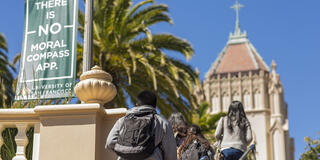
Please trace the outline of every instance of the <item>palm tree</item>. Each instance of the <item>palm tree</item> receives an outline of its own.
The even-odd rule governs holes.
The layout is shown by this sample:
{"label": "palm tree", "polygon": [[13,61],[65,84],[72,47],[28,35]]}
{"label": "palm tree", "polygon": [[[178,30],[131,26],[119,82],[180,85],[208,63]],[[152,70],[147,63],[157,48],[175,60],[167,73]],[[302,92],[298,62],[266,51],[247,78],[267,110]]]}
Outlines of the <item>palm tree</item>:
{"label": "palm tree", "polygon": [[199,107],[192,112],[192,122],[193,124],[197,124],[201,129],[202,132],[207,139],[213,144],[213,143],[215,140],[214,136],[215,130],[217,126],[217,123],[221,117],[226,116],[226,113],[222,112],[215,114],[210,114],[208,110],[210,106],[207,102],[202,102]]}
{"label": "palm tree", "polygon": [[1,32],[0,35],[0,108],[2,108],[8,106],[12,101],[14,97],[14,92],[12,87],[13,79],[14,79],[11,70],[15,72],[15,68],[9,63],[7,55],[8,50],[6,41],[5,37]]}
{"label": "palm tree", "polygon": [[[9,63],[7,55],[8,51],[7,43],[5,37],[1,32],[0,35],[0,108],[3,108],[12,107],[11,105],[13,101],[14,97],[14,93],[13,86],[14,80],[13,76],[12,71],[15,71],[15,67],[11,64]],[[17,133],[17,129],[13,128],[7,128],[1,133],[3,138],[4,142],[0,149],[0,156],[3,160],[7,160],[12,159],[15,155],[16,146],[14,138]],[[29,143],[26,154],[27,154],[28,159],[31,159],[32,145],[33,144]],[[28,136],[29,140],[32,138],[33,134],[33,128],[28,131]]]}
{"label": "palm tree", "polygon": [[[93,35],[93,63],[100,66],[106,71],[110,73],[114,78],[113,82],[117,87],[118,93],[111,107],[122,107],[127,106],[127,99],[130,99],[132,103],[136,102],[135,96],[142,90],[152,90],[158,95],[158,105],[161,113],[167,116],[173,111],[179,111],[189,119],[190,117],[189,110],[197,105],[195,99],[192,93],[192,88],[199,83],[198,76],[192,68],[192,67],[164,53],[169,50],[182,55],[188,60],[193,56],[194,52],[189,42],[170,34],[152,34],[150,30],[151,26],[161,22],[172,24],[172,20],[168,15],[168,6],[163,4],[155,4],[153,0],[145,0],[133,6],[132,5],[132,0],[96,0],[94,8]],[[83,38],[84,26],[84,15],[80,10],[79,15],[79,31]],[[82,54],[78,54],[78,77],[81,73],[81,66]],[[78,53],[82,53],[82,44],[78,44]]]}

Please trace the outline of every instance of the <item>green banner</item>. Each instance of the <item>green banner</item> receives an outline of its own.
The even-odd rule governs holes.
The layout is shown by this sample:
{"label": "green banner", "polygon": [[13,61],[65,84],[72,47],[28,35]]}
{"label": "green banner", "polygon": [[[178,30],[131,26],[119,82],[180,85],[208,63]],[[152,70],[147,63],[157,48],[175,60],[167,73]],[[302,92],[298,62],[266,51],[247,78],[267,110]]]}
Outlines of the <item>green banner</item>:
{"label": "green banner", "polygon": [[77,24],[78,0],[25,0],[25,26],[23,43],[20,61],[20,68],[15,100],[47,99],[54,98],[69,97],[73,96],[73,90],[76,72],[76,49],[77,39],[76,41]]}

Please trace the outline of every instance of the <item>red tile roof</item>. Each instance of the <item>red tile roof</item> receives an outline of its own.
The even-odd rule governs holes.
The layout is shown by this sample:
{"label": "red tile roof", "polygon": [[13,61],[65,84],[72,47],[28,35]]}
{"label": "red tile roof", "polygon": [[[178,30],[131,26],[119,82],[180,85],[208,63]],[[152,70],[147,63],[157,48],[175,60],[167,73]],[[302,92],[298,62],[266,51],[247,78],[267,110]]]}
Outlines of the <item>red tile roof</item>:
{"label": "red tile roof", "polygon": [[236,72],[257,69],[255,66],[254,62],[253,62],[249,52],[246,44],[242,43],[243,44],[237,44],[229,45],[226,50],[226,51],[216,69],[216,73]]}
{"label": "red tile roof", "polygon": [[246,39],[245,40],[245,41],[237,43],[228,43],[224,50],[220,54],[210,70],[208,74],[210,75],[220,73],[224,73],[237,72],[255,70],[262,70],[269,71],[268,67],[261,57],[257,52],[251,43]]}

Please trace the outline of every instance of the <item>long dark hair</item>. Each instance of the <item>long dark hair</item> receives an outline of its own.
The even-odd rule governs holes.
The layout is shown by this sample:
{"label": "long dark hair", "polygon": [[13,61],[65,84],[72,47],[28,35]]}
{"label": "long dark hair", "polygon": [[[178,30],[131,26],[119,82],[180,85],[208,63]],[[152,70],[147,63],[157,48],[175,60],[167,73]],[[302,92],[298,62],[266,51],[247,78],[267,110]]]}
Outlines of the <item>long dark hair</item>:
{"label": "long dark hair", "polygon": [[168,120],[171,125],[173,129],[174,133],[178,133],[183,136],[186,136],[188,127],[187,127],[188,125],[183,115],[179,112],[174,112],[176,113],[172,113],[169,117]]}
{"label": "long dark hair", "polygon": [[199,126],[195,125],[191,125],[188,129],[187,137],[186,138],[183,142],[178,150],[178,154],[180,158],[180,156],[188,147],[193,141],[197,139],[200,143],[204,145],[205,149],[210,150],[213,154],[214,152],[214,151],[210,145],[209,141],[205,138],[201,132],[201,130]]}
{"label": "long dark hair", "polygon": [[244,109],[242,103],[239,101],[232,101],[232,103],[230,104],[227,116],[227,125],[229,129],[229,131],[233,132],[233,127],[232,122],[235,121],[230,118],[235,117],[235,120],[238,127],[242,130],[244,130],[248,121],[248,120],[244,111]]}

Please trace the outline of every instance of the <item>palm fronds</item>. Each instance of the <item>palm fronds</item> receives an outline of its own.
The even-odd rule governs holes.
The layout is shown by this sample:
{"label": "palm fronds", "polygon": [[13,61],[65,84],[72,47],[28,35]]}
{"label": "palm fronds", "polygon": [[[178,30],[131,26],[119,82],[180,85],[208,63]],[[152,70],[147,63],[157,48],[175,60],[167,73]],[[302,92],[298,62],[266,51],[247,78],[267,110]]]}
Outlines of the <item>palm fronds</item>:
{"label": "palm fronds", "polygon": [[[192,88],[199,83],[198,76],[192,67],[176,59],[165,52],[170,49],[171,53],[183,55],[187,60],[193,56],[194,50],[189,42],[170,34],[152,34],[150,27],[160,22],[172,24],[172,21],[168,13],[168,6],[164,4],[157,4],[152,0],[145,0],[133,5],[131,0],[97,0],[95,3],[95,9],[93,26],[93,64],[99,65],[113,76],[113,83],[117,86],[119,93],[113,102],[107,105],[109,108],[111,104],[121,107],[127,106],[127,97],[134,103],[136,102],[135,96],[142,90],[149,90],[154,91],[157,95],[159,100],[158,106],[163,114],[167,116],[173,111],[180,111],[187,119],[191,118],[189,110],[196,107],[196,103]],[[79,31],[83,37],[84,19],[84,15],[80,10],[79,15]],[[82,52],[82,44],[78,44],[78,50]],[[82,55],[78,55],[78,60],[82,59]]]}

